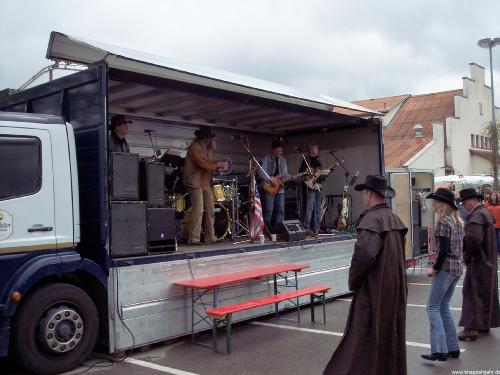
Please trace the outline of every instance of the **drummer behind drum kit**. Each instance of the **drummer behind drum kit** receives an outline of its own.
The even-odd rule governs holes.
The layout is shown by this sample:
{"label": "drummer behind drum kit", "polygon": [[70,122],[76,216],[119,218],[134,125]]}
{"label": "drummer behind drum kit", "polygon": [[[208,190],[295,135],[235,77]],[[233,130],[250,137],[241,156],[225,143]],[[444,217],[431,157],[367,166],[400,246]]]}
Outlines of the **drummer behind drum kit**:
{"label": "drummer behind drum kit", "polygon": [[[219,172],[217,177],[214,178],[212,187],[215,219],[214,220],[214,233],[218,241],[225,239],[229,235],[233,241],[239,236],[246,235],[248,231],[247,212],[248,202],[241,202],[240,195],[245,196],[244,191],[247,186],[239,184],[237,176],[230,176],[232,163],[230,159],[226,158],[223,160],[228,162],[230,166],[229,171],[224,173]],[[181,175],[182,160],[176,160],[177,167],[172,167],[172,163],[165,167],[165,177],[166,181],[165,188],[165,201],[167,206],[176,209],[177,228],[178,238],[187,238],[191,217],[192,210],[189,203],[189,196],[182,184],[182,173]],[[240,218],[244,218],[244,223]]]}

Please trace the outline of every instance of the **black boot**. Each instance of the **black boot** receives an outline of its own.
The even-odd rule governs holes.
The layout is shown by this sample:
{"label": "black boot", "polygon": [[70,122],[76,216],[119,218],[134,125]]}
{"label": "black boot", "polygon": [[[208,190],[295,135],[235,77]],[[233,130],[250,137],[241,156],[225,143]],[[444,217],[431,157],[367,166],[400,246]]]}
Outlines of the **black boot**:
{"label": "black boot", "polygon": [[459,358],[460,354],[460,350],[455,350],[457,351],[451,351],[448,353],[448,357],[451,358]]}
{"label": "black boot", "polygon": [[434,361],[438,360],[439,361],[447,361],[448,355],[449,354],[439,353],[432,353],[429,355],[421,355],[422,358],[427,360]]}

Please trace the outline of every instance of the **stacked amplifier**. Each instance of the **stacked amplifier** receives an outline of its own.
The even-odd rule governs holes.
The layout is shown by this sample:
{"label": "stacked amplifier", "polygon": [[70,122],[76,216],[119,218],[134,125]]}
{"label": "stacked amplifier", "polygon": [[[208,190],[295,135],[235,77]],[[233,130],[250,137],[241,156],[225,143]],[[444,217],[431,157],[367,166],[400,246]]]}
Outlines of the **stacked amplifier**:
{"label": "stacked amplifier", "polygon": [[164,169],[163,164],[153,161],[139,161],[139,155],[131,153],[111,153],[109,170],[111,233],[111,256],[116,257],[122,257],[141,256],[156,253],[176,251],[175,226],[175,209],[165,207],[164,190]]}

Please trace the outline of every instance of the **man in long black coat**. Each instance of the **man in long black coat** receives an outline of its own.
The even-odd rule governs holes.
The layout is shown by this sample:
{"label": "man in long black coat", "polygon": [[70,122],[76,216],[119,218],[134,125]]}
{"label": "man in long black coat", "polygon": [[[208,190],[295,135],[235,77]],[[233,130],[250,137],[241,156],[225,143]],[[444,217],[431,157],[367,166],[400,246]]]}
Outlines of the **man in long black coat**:
{"label": "man in long black coat", "polygon": [[482,196],[473,189],[464,189],[459,193],[465,209],[469,212],[464,230],[465,232],[463,252],[466,271],[463,287],[462,315],[458,325],[465,328],[459,335],[460,340],[476,340],[480,332],[488,332],[492,328],[500,326],[500,310],[498,292],[497,255],[494,223],[496,221],[489,211],[481,203]]}
{"label": "man in long black coat", "polygon": [[407,291],[404,258],[404,239],[407,229],[398,216],[394,214],[384,200],[395,195],[394,190],[388,186],[384,176],[367,176],[365,183],[356,186],[355,190],[362,191],[363,203],[366,209],[358,219],[357,232],[357,239],[349,272],[349,287],[354,293],[343,338],[326,367],[324,374],[346,375],[369,374],[376,375],[407,374],[406,359],[405,319]]}

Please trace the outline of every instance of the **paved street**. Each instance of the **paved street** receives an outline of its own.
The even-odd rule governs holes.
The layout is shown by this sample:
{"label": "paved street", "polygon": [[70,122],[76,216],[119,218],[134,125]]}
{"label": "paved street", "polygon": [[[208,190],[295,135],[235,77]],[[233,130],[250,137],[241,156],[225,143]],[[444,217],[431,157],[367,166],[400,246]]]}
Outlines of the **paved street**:
{"label": "paved street", "polygon": [[[302,322],[300,327],[295,323],[267,318],[235,325],[233,333],[233,353],[229,355],[214,353],[204,347],[192,345],[187,337],[167,344],[153,345],[150,350],[142,352],[136,351],[123,362],[112,364],[106,361],[90,360],[86,363],[95,367],[82,366],[69,374],[91,373],[97,375],[168,374],[233,375],[242,374],[248,375],[265,374],[320,374],[340,340],[347,317],[350,301],[350,297],[335,299],[327,305],[327,324],[311,324],[309,320],[309,308],[302,309]],[[493,330],[489,335],[483,336],[477,341],[462,343],[463,352],[460,359],[443,362],[424,362],[419,355],[429,351],[429,327],[425,309],[425,305],[429,290],[429,279],[418,270],[408,273],[409,291],[407,315],[407,353],[409,374],[459,374],[461,370],[494,370],[500,370],[500,329]],[[458,287],[452,300],[453,314],[457,322],[460,315],[461,301],[461,288]],[[0,366],[1,373],[21,374],[9,361],[1,361]],[[284,315],[294,319],[294,313]],[[224,342],[222,338],[219,343],[223,346]]]}

